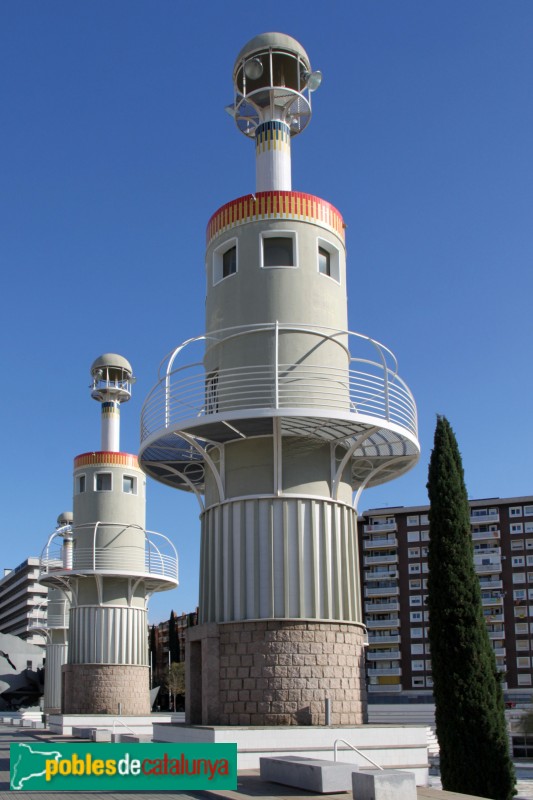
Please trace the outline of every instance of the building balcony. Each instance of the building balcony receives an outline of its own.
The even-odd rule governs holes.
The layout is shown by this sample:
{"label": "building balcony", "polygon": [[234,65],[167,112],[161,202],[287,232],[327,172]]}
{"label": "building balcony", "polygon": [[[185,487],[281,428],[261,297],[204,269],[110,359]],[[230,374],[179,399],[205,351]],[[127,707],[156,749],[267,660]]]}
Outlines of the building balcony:
{"label": "building balcony", "polygon": [[375,613],[398,612],[400,609],[400,605],[398,601],[382,603],[365,603],[365,613]]}
{"label": "building balcony", "polygon": [[504,617],[503,613],[496,613],[494,614],[486,614],[485,613],[484,618],[487,624],[499,623],[504,621]]}
{"label": "building balcony", "polygon": [[395,569],[390,569],[386,570],[364,570],[364,582],[385,581],[393,581],[398,579],[399,575],[398,571]]}
{"label": "building balcony", "polygon": [[500,521],[499,512],[495,512],[491,514],[477,515],[471,513],[470,519],[471,525],[476,525],[488,523],[495,523]]}
{"label": "building balcony", "polygon": [[396,520],[392,522],[386,522],[378,524],[364,525],[364,533],[370,533],[370,534],[382,532],[392,532],[397,530],[397,525]]}
{"label": "building balcony", "polygon": [[401,667],[387,668],[381,668],[377,667],[367,669],[367,676],[370,677],[401,676],[402,672]]}
{"label": "building balcony", "polygon": [[501,572],[502,568],[501,561],[497,561],[489,564],[483,564],[475,563],[475,570],[477,574],[497,573]]}
{"label": "building balcony", "polygon": [[370,661],[388,660],[389,661],[394,660],[398,660],[402,657],[399,650],[389,651],[372,650],[367,652],[367,659]]}
{"label": "building balcony", "polygon": [[364,593],[365,597],[390,596],[399,596],[400,592],[399,587],[395,586],[389,587],[365,587]]}
{"label": "building balcony", "polygon": [[500,533],[499,529],[494,531],[490,531],[482,532],[478,531],[472,532],[472,537],[473,541],[496,540],[500,540]]}
{"label": "building balcony", "polygon": [[375,619],[369,619],[365,622],[367,630],[378,629],[388,629],[392,628],[399,627],[400,622],[399,618],[392,618],[383,620]]}
{"label": "building balcony", "polygon": [[401,693],[402,691],[402,684],[398,683],[399,684],[369,684],[367,688],[369,693],[384,693],[388,694]]}
{"label": "building balcony", "polygon": [[380,565],[393,564],[398,564],[399,560],[398,553],[391,555],[387,555],[365,556],[363,560],[364,566]]}
{"label": "building balcony", "polygon": [[395,644],[399,644],[401,640],[400,634],[393,635],[381,636],[373,634],[368,636],[368,640],[369,646],[377,646]]}
{"label": "building balcony", "polygon": [[494,631],[488,630],[488,635],[491,640],[495,639],[498,640],[503,640],[505,637],[505,633],[503,630],[499,631]]}
{"label": "building balcony", "polygon": [[482,591],[493,590],[503,590],[503,582],[500,580],[492,580],[488,578],[480,578],[480,581],[479,581]]}
{"label": "building balcony", "polygon": [[495,607],[503,605],[503,597],[482,597],[482,606],[493,606]]}
{"label": "building balcony", "polygon": [[398,539],[394,536],[389,536],[387,537],[381,536],[379,537],[372,537],[371,539],[367,539],[363,540],[363,548],[364,550],[385,548],[390,549],[398,547]]}

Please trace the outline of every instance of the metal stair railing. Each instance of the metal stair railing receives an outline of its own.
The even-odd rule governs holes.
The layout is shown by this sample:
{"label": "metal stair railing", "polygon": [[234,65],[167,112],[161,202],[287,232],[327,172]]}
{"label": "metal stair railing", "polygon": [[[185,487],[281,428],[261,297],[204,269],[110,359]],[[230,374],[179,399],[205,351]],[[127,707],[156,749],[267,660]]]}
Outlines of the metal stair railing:
{"label": "metal stair railing", "polygon": [[384,770],[384,768],[375,762],[346,740],[341,738],[334,740],[334,762],[338,761],[337,760],[338,743],[341,742],[345,744],[349,747],[355,752],[367,761],[380,770]]}

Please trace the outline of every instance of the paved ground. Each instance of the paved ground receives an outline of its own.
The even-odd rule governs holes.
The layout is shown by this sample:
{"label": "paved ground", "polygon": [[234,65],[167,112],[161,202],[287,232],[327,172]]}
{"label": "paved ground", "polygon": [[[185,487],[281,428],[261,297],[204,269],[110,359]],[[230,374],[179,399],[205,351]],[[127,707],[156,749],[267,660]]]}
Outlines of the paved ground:
{"label": "paved ground", "polygon": [[[259,798],[281,800],[324,800],[324,796],[318,796],[294,789],[262,781],[256,771],[239,774],[238,787],[237,791],[227,791],[179,793],[181,798],[195,800],[243,800]],[[54,735],[49,732],[18,728],[0,724],[0,800],[13,800],[14,795],[9,788],[9,744],[16,741],[55,742],[65,741],[72,742],[77,740]],[[473,800],[468,795],[442,791],[438,786],[417,788],[418,800]],[[519,766],[516,771],[519,778],[517,800],[533,800],[533,769]],[[105,800],[122,800],[129,795],[139,800],[162,800],[166,797],[173,797],[172,793],[166,792],[150,793],[142,792],[105,793]],[[59,796],[60,800],[94,800],[102,794],[98,793],[74,792],[76,793],[61,792]],[[20,792],[24,800],[44,800],[50,793]],[[345,793],[327,795],[328,800],[347,800],[351,795]],[[432,778],[432,784],[438,784],[438,779]]]}

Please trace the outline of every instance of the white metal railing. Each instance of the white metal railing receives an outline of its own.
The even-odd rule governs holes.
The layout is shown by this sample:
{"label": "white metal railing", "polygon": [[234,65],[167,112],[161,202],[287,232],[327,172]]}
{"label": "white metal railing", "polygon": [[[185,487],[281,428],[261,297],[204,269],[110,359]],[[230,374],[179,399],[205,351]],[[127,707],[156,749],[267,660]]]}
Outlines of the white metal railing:
{"label": "white metal railing", "polygon": [[[416,406],[410,390],[398,375],[396,359],[386,347],[368,337],[351,332],[300,325],[272,323],[261,325],[241,326],[190,339],[165,358],[166,368],[160,370],[160,377],[144,404],[141,419],[141,442],[155,432],[171,428],[175,430],[193,423],[198,417],[223,418],[233,412],[265,410],[281,412],[285,409],[317,409],[330,412],[332,417],[346,417],[368,416],[389,421],[417,436]],[[219,345],[240,337],[249,337],[259,335],[267,336],[261,351],[269,354],[270,362],[217,370],[207,374],[202,360],[176,366],[185,350],[200,342],[211,352]],[[313,364],[301,360],[294,363],[283,363],[280,359],[280,339],[287,334],[307,334],[314,339],[307,352],[302,347],[301,359],[312,352],[314,361],[323,344],[334,342],[345,352],[346,367],[340,368],[327,363]],[[353,342],[359,350],[368,349],[368,356],[351,354],[349,347]]]}
{"label": "white metal railing", "polygon": [[[65,566],[63,555],[63,540],[60,534],[51,536],[42,552],[40,559],[41,573],[46,575],[59,571],[82,570],[102,572],[141,574],[178,581],[178,555],[175,547],[169,538],[158,532],[145,530],[139,526],[112,522],[99,521],[97,522],[73,527],[74,546],[72,553],[72,568]],[[113,540],[112,546],[102,544],[100,535],[108,528],[119,529]],[[120,535],[130,534],[139,533],[139,545],[120,544]],[[90,533],[92,528],[92,546],[77,547],[79,533]],[[85,542],[90,537],[84,536]]]}
{"label": "white metal railing", "polygon": [[383,771],[383,767],[378,764],[367,756],[360,750],[354,746],[344,739],[340,738],[334,741],[334,761],[337,762],[338,743],[341,742],[345,744],[360,756],[377,768]]}

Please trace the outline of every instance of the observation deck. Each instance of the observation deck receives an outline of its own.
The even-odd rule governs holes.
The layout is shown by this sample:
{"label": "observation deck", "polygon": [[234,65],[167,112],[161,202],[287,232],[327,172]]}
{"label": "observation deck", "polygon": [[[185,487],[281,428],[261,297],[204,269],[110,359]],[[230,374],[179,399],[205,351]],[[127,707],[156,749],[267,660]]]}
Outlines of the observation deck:
{"label": "observation deck", "polygon": [[[143,530],[138,526],[118,523],[98,522],[75,527],[76,531],[93,529],[93,546],[85,548],[74,548],[67,556],[63,538],[58,532],[51,535],[40,557],[40,581],[46,585],[70,586],[72,579],[91,575],[133,578],[136,583],[143,581],[149,593],[175,588],[178,584],[178,554],[172,542],[165,535],[151,531]],[[140,548],[129,545],[120,546],[120,535],[134,530],[144,534],[144,550],[140,553]],[[116,540],[111,548],[98,545],[98,532],[101,527],[116,529]]]}
{"label": "observation deck", "polygon": [[[300,438],[303,447],[328,442],[338,448],[337,459],[344,467],[350,462],[353,489],[377,485],[408,471],[419,458],[416,405],[409,389],[399,375],[396,359],[389,349],[369,337],[348,331],[312,327],[304,324],[266,323],[225,329],[188,340],[167,356],[160,368],[158,381],[144,403],[141,418],[141,443],[139,460],[143,470],[156,480],[181,489],[203,492],[205,464],[217,457],[215,451],[220,445],[245,438],[272,435],[276,419],[282,436]],[[261,336],[265,363],[243,364],[207,371],[204,366],[204,351],[210,354],[239,338],[242,351],[257,351],[252,340]],[[285,362],[286,343],[294,335],[309,343],[304,356]],[[321,351],[331,353],[332,343],[342,349],[345,367],[334,366],[325,359],[321,362]],[[191,360],[184,362],[189,352]]]}

